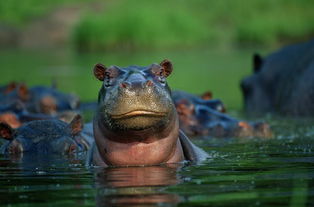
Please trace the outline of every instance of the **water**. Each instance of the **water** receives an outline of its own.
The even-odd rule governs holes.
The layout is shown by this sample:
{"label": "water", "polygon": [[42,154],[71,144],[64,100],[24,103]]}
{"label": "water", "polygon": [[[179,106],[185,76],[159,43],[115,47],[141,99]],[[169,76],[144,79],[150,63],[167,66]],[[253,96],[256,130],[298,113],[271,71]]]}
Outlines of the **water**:
{"label": "water", "polygon": [[186,164],[122,168],[118,167],[110,168],[85,167],[83,159],[75,158],[68,158],[61,160],[47,161],[40,159],[33,162],[21,162],[17,159],[0,156],[0,200],[2,206],[154,206],[314,206],[314,120],[291,120],[273,119],[271,123],[277,135],[272,139],[221,139],[205,137],[194,139],[195,143],[204,148],[212,157],[201,165],[192,165]]}
{"label": "water", "polygon": [[[80,157],[71,157],[52,160],[46,157],[23,157],[23,162],[17,157],[10,157],[0,156],[0,206],[138,206],[292,206],[314,206],[314,120],[302,119],[295,120],[272,117],[267,118],[275,133],[274,139],[237,139],[233,138],[223,139],[204,137],[192,140],[210,154],[211,158],[201,165],[180,164],[176,165],[122,168],[92,168],[84,166],[84,154]],[[197,94],[209,89],[213,90],[215,97],[222,98],[228,107],[239,111],[242,104],[238,83],[243,76],[250,73],[250,51],[224,51],[220,52],[206,51],[188,51],[160,53],[132,54],[100,54],[82,55],[64,52],[44,52],[2,51],[0,57],[1,83],[13,80],[25,81],[30,85],[42,84],[49,85],[52,79],[56,79],[60,89],[67,92],[72,91],[76,93],[85,100],[96,100],[98,90],[100,83],[92,77],[91,68],[96,62],[102,62],[108,65],[115,64],[124,66],[134,64],[145,65],[160,61],[164,58],[169,58],[174,61],[175,71],[169,81],[172,88],[186,90]]]}

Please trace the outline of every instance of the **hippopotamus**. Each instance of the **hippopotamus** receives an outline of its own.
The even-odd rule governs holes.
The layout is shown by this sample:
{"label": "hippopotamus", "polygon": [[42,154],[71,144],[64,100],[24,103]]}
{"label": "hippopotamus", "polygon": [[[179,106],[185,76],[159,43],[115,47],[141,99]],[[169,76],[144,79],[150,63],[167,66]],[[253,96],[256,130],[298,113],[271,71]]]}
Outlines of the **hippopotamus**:
{"label": "hippopotamus", "polygon": [[69,155],[83,151],[87,151],[90,147],[92,142],[90,140],[86,135],[82,133],[83,125],[83,121],[80,115],[77,115],[70,124],[56,119],[31,121],[16,129],[11,128],[10,126],[4,123],[0,123],[0,138],[6,140],[2,146],[0,151],[2,154],[6,154],[24,157],[25,154],[36,154],[40,156],[55,155]]}
{"label": "hippopotamus", "polygon": [[272,137],[272,133],[268,124],[263,122],[250,122],[238,120],[224,113],[225,109],[223,103],[219,100],[212,99],[208,100],[204,100],[204,95],[198,96],[184,92],[175,92],[173,96],[180,122],[180,127],[184,132],[190,136],[202,136],[225,137],[262,137],[267,138]]}
{"label": "hippopotamus", "polygon": [[0,92],[0,106],[3,107],[7,107],[13,103],[18,102],[16,101],[25,102],[29,100],[29,94],[27,86],[24,83],[15,85],[15,84],[11,83],[6,86],[2,87],[3,92]]}
{"label": "hippopotamus", "polygon": [[30,99],[27,104],[27,109],[31,112],[48,114],[53,115],[57,113],[58,112],[69,110],[73,110],[78,109],[79,105],[80,102],[78,97],[73,94],[66,94],[59,91],[56,88],[52,87],[38,86],[34,86],[29,89],[30,93]]}
{"label": "hippopotamus", "polygon": [[226,109],[222,101],[218,99],[212,99],[212,93],[210,92],[206,92],[201,95],[202,96],[198,96],[182,91],[175,91],[172,93],[172,97],[175,103],[175,104],[187,99],[187,100],[191,102],[195,105],[201,105],[206,106],[212,109],[223,113],[226,112]]}
{"label": "hippopotamus", "polygon": [[80,114],[78,111],[68,111],[58,112],[57,114],[53,115],[46,114],[42,113],[29,112],[26,108],[25,104],[18,100],[9,105],[0,106],[0,122],[3,122],[7,124],[13,128],[17,128],[21,126],[24,123],[31,121],[38,120],[55,119],[55,118],[59,119],[68,123],[70,123],[75,116],[75,115]]}
{"label": "hippopotamus", "polygon": [[54,115],[59,112],[70,110],[75,110],[79,108],[79,104],[80,102],[78,97],[73,94],[66,94],[59,91],[53,87],[40,86],[36,86],[29,88],[23,83],[17,83],[13,82],[9,84],[0,88],[0,98],[1,96],[0,105],[3,107],[9,105],[18,101],[24,103],[27,110],[33,113],[41,113],[50,115]]}
{"label": "hippopotamus", "polygon": [[17,83],[13,81],[5,85],[1,86],[0,87],[0,95],[7,94],[11,92],[12,91],[17,88],[18,84],[19,83]]}
{"label": "hippopotamus", "polygon": [[173,68],[172,64],[169,60],[165,60],[158,64],[152,64],[146,67],[138,66],[133,66],[123,67],[113,66],[107,67],[102,64],[96,64],[93,69],[94,75],[98,80],[102,81],[102,85],[98,97],[98,107],[93,120],[93,129],[95,141],[95,145],[91,151],[91,162],[96,165],[103,166],[129,166],[158,165],[164,163],[177,163],[186,160],[198,163],[208,158],[208,154],[193,144],[179,128],[179,122],[174,103],[171,97],[171,91],[165,79],[172,73]]}
{"label": "hippopotamus", "polygon": [[7,85],[0,87],[0,121],[9,124],[11,127],[16,128],[20,126],[23,123],[30,121],[37,120],[52,119],[57,118],[64,121],[69,122],[73,119],[76,114],[79,114],[79,99],[76,95],[62,93],[52,87],[36,86],[29,89],[24,83],[20,83],[12,82]]}
{"label": "hippopotamus", "polygon": [[264,58],[257,54],[253,55],[253,74],[243,79],[241,83],[241,87],[244,99],[244,107],[246,112],[251,115],[262,115],[266,113],[273,113],[281,115],[298,116],[314,116],[314,39],[307,42],[287,46],[275,52]]}

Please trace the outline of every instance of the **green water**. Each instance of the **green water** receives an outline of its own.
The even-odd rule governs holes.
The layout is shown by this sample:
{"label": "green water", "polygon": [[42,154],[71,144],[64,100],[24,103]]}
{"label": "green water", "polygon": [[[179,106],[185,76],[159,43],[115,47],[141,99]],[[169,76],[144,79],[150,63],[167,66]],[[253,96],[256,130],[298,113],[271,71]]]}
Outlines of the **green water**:
{"label": "green water", "polygon": [[[266,117],[275,133],[274,139],[218,139],[206,137],[194,139],[195,143],[203,148],[210,154],[211,158],[201,165],[196,166],[184,164],[180,165],[124,168],[92,168],[84,166],[84,155],[78,158],[72,157],[53,161],[45,157],[23,157],[23,163],[16,157],[0,156],[0,206],[292,206],[314,206],[314,120],[299,119],[295,120],[270,117]],[[23,80],[30,85],[42,84],[49,85],[52,79],[56,79],[60,89],[69,92],[75,92],[85,100],[95,100],[100,83],[92,77],[91,68],[95,63],[100,62],[109,65],[114,64],[123,66],[132,64],[147,65],[153,62],[158,62],[165,58],[171,59],[174,63],[175,71],[169,81],[172,88],[185,90],[196,93],[200,93],[205,90],[210,89],[214,92],[214,96],[222,99],[231,108],[238,112],[241,107],[241,99],[238,83],[239,79],[246,74],[250,73],[250,51],[203,51],[193,52],[185,51],[164,53],[122,54],[81,55],[68,52],[60,52],[48,53],[42,52],[4,51],[0,52],[1,84],[11,80]]]}
{"label": "green water", "polygon": [[65,161],[46,162],[42,160],[38,162],[25,162],[13,161],[4,157],[0,157],[0,196],[1,206],[292,206],[314,206],[314,144],[313,139],[314,133],[313,120],[281,120],[275,119],[271,123],[278,135],[273,139],[264,140],[260,139],[249,140],[241,139],[211,139],[207,137],[195,140],[197,144],[205,149],[212,157],[200,166],[183,165],[122,168],[86,168],[82,160],[70,158]]}

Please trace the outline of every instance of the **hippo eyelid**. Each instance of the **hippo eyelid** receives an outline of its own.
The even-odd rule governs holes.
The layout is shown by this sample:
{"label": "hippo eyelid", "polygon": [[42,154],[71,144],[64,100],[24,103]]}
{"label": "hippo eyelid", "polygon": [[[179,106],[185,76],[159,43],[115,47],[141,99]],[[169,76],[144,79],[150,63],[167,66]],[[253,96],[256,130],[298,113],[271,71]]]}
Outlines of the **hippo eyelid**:
{"label": "hippo eyelid", "polygon": [[105,72],[105,77],[108,78],[115,78],[122,74],[123,74],[123,72],[119,67],[115,66],[110,66]]}
{"label": "hippo eyelid", "polygon": [[151,73],[155,75],[160,76],[162,75],[162,67],[160,65],[154,64],[152,65],[151,65],[148,69]]}

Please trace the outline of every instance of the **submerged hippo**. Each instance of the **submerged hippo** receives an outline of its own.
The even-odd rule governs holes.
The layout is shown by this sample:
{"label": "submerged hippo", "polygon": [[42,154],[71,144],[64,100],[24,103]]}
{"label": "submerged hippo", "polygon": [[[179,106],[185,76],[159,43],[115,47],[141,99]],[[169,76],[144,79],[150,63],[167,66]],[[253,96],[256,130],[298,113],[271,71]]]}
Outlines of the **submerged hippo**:
{"label": "submerged hippo", "polygon": [[314,40],[310,41],[285,47],[273,53],[264,59],[260,56],[256,54],[253,58],[253,62],[254,74],[242,80],[241,85],[244,99],[245,109],[249,114],[261,115],[269,112],[284,115],[307,116],[314,116]]}
{"label": "submerged hippo", "polygon": [[22,83],[23,84],[16,84],[16,86],[14,82],[2,87],[2,91],[0,93],[0,111],[2,107],[3,108],[8,107],[14,103],[19,102],[27,102],[29,99],[29,93],[28,89],[26,85]]}
{"label": "submerged hippo", "polygon": [[102,166],[115,165],[155,165],[163,163],[175,163],[187,160],[198,162],[205,160],[208,156],[204,151],[192,144],[189,140],[179,128],[178,116],[173,102],[171,96],[171,92],[166,82],[166,78],[170,75],[173,69],[171,61],[165,60],[158,64],[153,64],[146,67],[134,66],[124,67],[112,66],[108,68],[101,64],[94,65],[94,76],[103,83],[99,93],[98,104],[98,109],[93,121],[94,135],[96,145],[92,151],[92,155],[91,160],[94,164]]}
{"label": "submerged hippo", "polygon": [[79,103],[79,98],[71,94],[66,94],[59,91],[52,87],[37,86],[29,88],[23,83],[19,83],[13,82],[0,87],[0,122],[8,123],[11,127],[16,128],[26,122],[36,120],[41,120],[58,118],[69,123],[74,117],[74,116],[80,112],[73,110],[78,109]]}
{"label": "submerged hippo", "polygon": [[52,87],[40,86],[36,86],[28,88],[26,84],[22,83],[17,83],[13,82],[1,87],[0,88],[0,110],[3,108],[13,104],[18,101],[23,103],[28,111],[32,113],[39,113],[51,115],[55,115],[59,112],[70,110],[75,110],[79,108],[80,101],[78,97],[72,94],[68,94],[60,92],[56,88]]}
{"label": "submerged hippo", "polygon": [[90,148],[90,144],[87,140],[85,136],[81,133],[83,126],[83,122],[81,116],[77,115],[70,124],[64,122],[56,119],[52,120],[41,120],[33,121],[29,122],[22,126],[17,129],[13,129],[8,125],[4,123],[0,123],[0,137],[6,140],[6,143],[1,146],[1,153],[14,155],[21,156],[26,153],[36,154],[42,156],[46,156],[51,154],[58,155],[68,155],[72,154],[76,152],[85,151]]}
{"label": "submerged hippo", "polygon": [[47,114],[54,115],[58,112],[60,112],[68,110],[74,110],[78,109],[80,102],[79,98],[76,95],[72,94],[66,94],[61,92],[54,87],[37,86],[29,88],[30,94],[30,98],[27,104],[27,108],[30,112]]}
{"label": "submerged hippo", "polygon": [[5,85],[0,86],[0,96],[3,95],[10,93],[12,91],[17,88],[19,84],[16,82],[13,81]]}
{"label": "submerged hippo", "polygon": [[221,101],[217,100],[205,100],[201,97],[183,92],[178,92],[173,95],[180,122],[180,128],[187,134],[191,136],[202,136],[225,137],[259,137],[268,138],[272,137],[272,133],[270,129],[269,125],[263,122],[249,122],[238,120],[222,112],[225,111],[224,106]]}
{"label": "submerged hippo", "polygon": [[204,93],[200,96],[194,95],[186,92],[180,91],[175,91],[172,93],[172,97],[175,103],[175,104],[182,101],[183,100],[187,100],[195,105],[200,105],[205,106],[222,113],[226,112],[225,106],[224,105],[222,101],[218,99],[212,99],[212,93],[210,92],[206,92]]}

